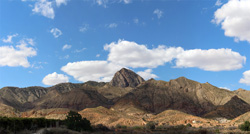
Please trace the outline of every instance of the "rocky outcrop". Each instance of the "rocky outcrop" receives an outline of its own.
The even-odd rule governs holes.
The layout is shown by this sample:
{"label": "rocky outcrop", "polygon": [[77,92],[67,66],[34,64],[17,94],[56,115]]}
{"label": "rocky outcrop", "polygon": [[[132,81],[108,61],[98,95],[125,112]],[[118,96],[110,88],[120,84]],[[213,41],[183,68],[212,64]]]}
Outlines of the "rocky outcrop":
{"label": "rocky outcrop", "polygon": [[125,68],[122,68],[120,71],[116,72],[113,78],[110,82],[109,84],[113,86],[125,88],[126,87],[135,87],[141,83],[145,81],[144,79],[137,74],[132,71]]}

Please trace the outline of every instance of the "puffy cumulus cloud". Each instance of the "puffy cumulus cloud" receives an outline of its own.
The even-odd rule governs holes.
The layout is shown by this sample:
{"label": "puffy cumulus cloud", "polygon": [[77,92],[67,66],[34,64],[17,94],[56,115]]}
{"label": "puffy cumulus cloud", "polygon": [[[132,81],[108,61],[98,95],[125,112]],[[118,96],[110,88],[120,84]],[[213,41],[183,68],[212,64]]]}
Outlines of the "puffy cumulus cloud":
{"label": "puffy cumulus cloud", "polygon": [[32,57],[36,55],[37,54],[36,50],[32,47],[29,47],[27,43],[23,40],[24,41],[20,41],[20,44],[15,46],[16,47],[10,46],[0,46],[0,66],[7,66],[14,67],[19,66],[26,67],[30,67],[30,64],[28,60],[28,57]]}
{"label": "puffy cumulus cloud", "polygon": [[127,41],[123,40],[119,40],[118,42],[113,42],[104,46],[105,50],[110,52],[108,56],[108,61],[118,64],[122,66],[130,67],[134,68],[143,67],[154,68],[160,65],[164,65],[167,62],[169,62],[174,58],[180,53],[184,51],[181,47],[176,47],[178,48],[173,47],[157,46],[159,47],[153,49],[149,49],[144,45],[140,45],[134,42]]}
{"label": "puffy cumulus cloud", "polygon": [[43,78],[42,82],[44,83],[42,84],[49,85],[55,85],[61,83],[69,82],[69,78],[66,76],[62,74],[58,74],[55,72],[51,74],[49,74]]}
{"label": "puffy cumulus cloud", "polygon": [[31,10],[35,13],[40,14],[48,18],[53,19],[54,19],[55,15],[55,14],[54,10],[52,6],[52,2],[51,1],[43,0],[38,0],[35,4],[33,9]]}
{"label": "puffy cumulus cloud", "polygon": [[53,28],[50,30],[50,34],[51,32],[55,38],[57,38],[62,35],[61,29],[60,31],[58,28]]}
{"label": "puffy cumulus cloud", "polygon": [[111,80],[115,72],[122,68],[122,67],[113,63],[111,63],[107,61],[82,61],[78,62],[75,62],[69,63],[60,69],[69,75],[73,76],[76,80],[83,82],[90,81],[88,80],[99,81],[103,81],[107,82]]}
{"label": "puffy cumulus cloud", "polygon": [[244,83],[242,84],[250,85],[250,70],[246,71],[243,73],[243,78],[240,79],[239,83]]}
{"label": "puffy cumulus cloud", "polygon": [[67,44],[65,44],[62,48],[62,50],[70,49],[72,46]]}
{"label": "puffy cumulus cloud", "polygon": [[176,61],[176,67],[195,67],[199,68],[203,70],[210,71],[217,71],[234,70],[242,68],[242,67],[246,60],[246,58],[245,56],[241,56],[238,52],[235,52],[230,49],[226,49],[222,48],[223,49],[215,49],[203,50],[199,49],[187,50],[179,54],[178,55]]}
{"label": "puffy cumulus cloud", "polygon": [[162,16],[163,15],[163,11],[159,10],[160,9],[155,9],[153,13],[157,15],[157,16],[159,20]]}
{"label": "puffy cumulus cloud", "polygon": [[214,13],[214,19],[211,21],[214,22],[217,24],[221,24],[222,28],[225,32],[225,35],[231,37],[235,37],[235,41],[248,41],[250,44],[250,14],[250,0],[230,0],[220,8]]}
{"label": "puffy cumulus cloud", "polygon": [[56,4],[58,7],[63,4],[66,5],[67,5],[67,1],[69,0],[55,0]]}
{"label": "puffy cumulus cloud", "polygon": [[158,76],[154,74],[152,74],[152,69],[145,69],[147,70],[137,72],[137,74],[138,74],[146,80],[147,80],[151,78],[158,78]]}

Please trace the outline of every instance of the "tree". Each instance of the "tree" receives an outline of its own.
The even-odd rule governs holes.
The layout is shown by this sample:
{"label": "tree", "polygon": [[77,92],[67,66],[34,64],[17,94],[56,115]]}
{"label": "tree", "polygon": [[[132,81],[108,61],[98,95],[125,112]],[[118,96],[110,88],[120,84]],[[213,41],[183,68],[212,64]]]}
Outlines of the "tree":
{"label": "tree", "polygon": [[90,121],[85,118],[81,118],[83,117],[78,113],[73,111],[70,111],[66,117],[65,121],[66,123],[67,128],[73,130],[77,131],[86,130],[92,130],[91,124]]}
{"label": "tree", "polygon": [[146,129],[150,129],[151,130],[155,129],[155,123],[152,121],[148,122],[146,125]]}
{"label": "tree", "polygon": [[243,125],[242,123],[239,127],[240,130],[245,131],[250,131],[250,122],[249,121],[245,121]]}

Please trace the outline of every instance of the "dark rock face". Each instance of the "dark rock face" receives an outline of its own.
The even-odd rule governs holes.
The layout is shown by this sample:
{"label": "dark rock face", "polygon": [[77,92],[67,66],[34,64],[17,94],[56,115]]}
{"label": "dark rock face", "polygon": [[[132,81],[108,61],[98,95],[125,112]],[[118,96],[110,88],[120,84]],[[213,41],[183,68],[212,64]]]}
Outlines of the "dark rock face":
{"label": "dark rock face", "polygon": [[223,117],[228,119],[232,119],[241,115],[245,113],[250,111],[250,105],[238,97],[237,96],[233,96],[235,97],[232,97],[230,101],[228,101],[225,105],[219,106],[214,110],[204,115],[204,117],[210,118],[215,117]]}
{"label": "dark rock face", "polygon": [[116,87],[123,87],[121,88],[130,87],[135,87],[141,83],[145,81],[144,79],[132,71],[124,68],[123,67],[120,71],[116,72],[113,78],[110,82],[109,84]]}

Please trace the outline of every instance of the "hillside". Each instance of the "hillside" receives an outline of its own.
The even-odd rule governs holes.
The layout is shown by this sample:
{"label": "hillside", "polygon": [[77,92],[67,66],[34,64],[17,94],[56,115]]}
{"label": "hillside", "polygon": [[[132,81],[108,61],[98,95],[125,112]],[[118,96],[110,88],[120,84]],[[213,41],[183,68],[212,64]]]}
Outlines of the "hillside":
{"label": "hillside", "polygon": [[[146,81],[134,72],[130,70],[123,68],[116,73],[111,81],[107,83],[101,82],[90,81],[78,84],[68,83],[62,83],[48,88],[40,87],[29,87],[25,88],[7,87],[0,89],[0,116],[42,117],[60,119],[65,118],[65,114],[70,110],[78,111],[85,117],[90,118],[91,121],[96,124],[100,123],[113,125],[118,124],[124,124],[133,126],[145,124],[146,122],[151,120],[156,121],[159,123],[164,123],[164,120],[171,124],[175,124],[184,120],[189,123],[188,118],[205,122],[210,119],[199,118],[201,117],[212,118],[223,118],[232,119],[250,111],[249,99],[248,95],[249,91],[240,89],[236,91],[225,90],[214,86],[208,83],[201,83],[182,77],[165,82],[165,81],[151,79]],[[177,114],[171,114],[171,109]]]}

